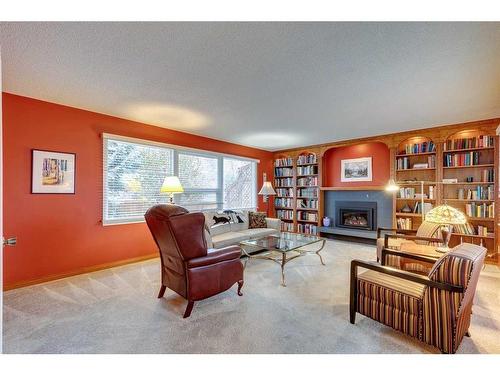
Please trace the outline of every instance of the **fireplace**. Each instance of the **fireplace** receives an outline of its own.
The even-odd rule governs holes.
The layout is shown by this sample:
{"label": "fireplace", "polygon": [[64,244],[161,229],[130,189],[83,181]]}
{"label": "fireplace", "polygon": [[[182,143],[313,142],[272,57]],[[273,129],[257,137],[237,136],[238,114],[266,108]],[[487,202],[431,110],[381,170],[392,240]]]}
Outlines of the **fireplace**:
{"label": "fireplace", "polygon": [[342,228],[372,231],[376,229],[376,218],[377,202],[364,202],[336,201],[336,226]]}

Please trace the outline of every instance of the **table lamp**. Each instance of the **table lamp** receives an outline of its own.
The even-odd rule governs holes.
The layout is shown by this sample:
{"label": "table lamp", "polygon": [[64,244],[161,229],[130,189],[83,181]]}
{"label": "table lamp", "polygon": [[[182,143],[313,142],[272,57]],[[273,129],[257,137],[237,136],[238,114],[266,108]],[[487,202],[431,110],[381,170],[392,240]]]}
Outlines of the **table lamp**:
{"label": "table lamp", "polygon": [[276,193],[270,181],[264,181],[263,185],[261,189],[258,193],[259,195],[263,195],[264,197],[264,201],[268,202],[267,203],[267,214],[269,217],[269,204],[268,197],[271,196],[276,195]]}
{"label": "table lamp", "polygon": [[169,203],[173,204],[173,194],[176,193],[183,193],[184,191],[179,179],[177,176],[167,176],[164,181],[161,187],[160,192],[163,193],[168,193],[169,195]]}
{"label": "table lamp", "polygon": [[465,224],[467,221],[466,216],[460,211],[453,207],[444,204],[436,207],[432,209],[426,214],[425,219],[426,221],[442,225],[441,226],[441,234],[444,241],[443,246],[438,248],[438,251],[443,252],[447,252],[449,249],[448,245],[451,235],[453,228],[452,226],[455,225]]}

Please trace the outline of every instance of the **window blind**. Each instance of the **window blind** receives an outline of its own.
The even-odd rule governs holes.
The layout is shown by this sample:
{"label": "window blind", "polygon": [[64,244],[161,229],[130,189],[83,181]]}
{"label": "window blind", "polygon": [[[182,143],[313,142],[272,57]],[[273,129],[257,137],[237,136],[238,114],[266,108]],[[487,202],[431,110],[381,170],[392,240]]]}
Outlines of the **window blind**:
{"label": "window blind", "polygon": [[185,193],[173,195],[175,202],[191,211],[213,209],[254,209],[257,205],[257,172],[256,161],[195,150],[177,149],[168,145],[138,141],[105,135],[103,145],[104,164],[103,169],[103,224],[111,224],[144,221],[144,214],[151,206],[169,201],[167,195],[159,192],[165,176],[178,175]]}

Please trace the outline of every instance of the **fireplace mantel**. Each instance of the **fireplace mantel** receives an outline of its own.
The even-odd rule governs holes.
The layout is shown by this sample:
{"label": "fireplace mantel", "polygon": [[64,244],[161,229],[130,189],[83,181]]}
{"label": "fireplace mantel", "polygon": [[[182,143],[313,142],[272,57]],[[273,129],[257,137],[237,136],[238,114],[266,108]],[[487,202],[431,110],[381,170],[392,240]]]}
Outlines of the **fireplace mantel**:
{"label": "fireplace mantel", "polygon": [[341,187],[321,187],[320,190],[327,191],[378,191],[385,190],[385,186],[343,186]]}

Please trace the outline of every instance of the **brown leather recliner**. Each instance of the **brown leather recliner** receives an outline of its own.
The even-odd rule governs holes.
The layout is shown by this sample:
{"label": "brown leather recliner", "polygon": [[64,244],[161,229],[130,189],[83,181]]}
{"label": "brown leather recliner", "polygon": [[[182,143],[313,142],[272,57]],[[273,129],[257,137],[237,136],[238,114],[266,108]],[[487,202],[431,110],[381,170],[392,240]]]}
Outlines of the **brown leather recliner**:
{"label": "brown leather recliner", "polygon": [[239,246],[231,246],[220,249],[207,249],[207,243],[204,232],[205,224],[205,216],[201,213],[190,213],[185,208],[171,204],[164,204],[151,207],[145,214],[145,219],[159,249],[161,260],[162,284],[158,298],[162,298],[167,287],[188,300],[188,304],[184,314],[184,318],[190,317],[194,302],[210,297],[226,290],[238,282],[238,295],[242,295],[241,290],[243,283],[243,266],[240,260],[241,250]]}

